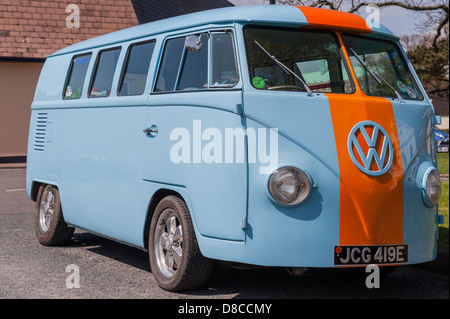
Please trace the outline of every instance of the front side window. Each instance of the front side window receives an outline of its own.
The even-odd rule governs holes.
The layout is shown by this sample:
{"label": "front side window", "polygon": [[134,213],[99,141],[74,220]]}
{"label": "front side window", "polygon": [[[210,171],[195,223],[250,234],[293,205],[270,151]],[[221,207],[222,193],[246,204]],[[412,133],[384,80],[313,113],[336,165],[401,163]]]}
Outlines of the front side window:
{"label": "front side window", "polygon": [[247,53],[248,66],[252,84],[255,88],[263,90],[276,90],[306,92],[305,84],[312,92],[325,93],[353,93],[354,89],[341,55],[338,40],[335,35],[329,32],[275,28],[253,27],[246,27],[244,31]]}
{"label": "front side window", "polygon": [[184,51],[184,61],[182,61],[182,65],[176,89],[178,91],[193,90],[208,89],[208,51],[209,41],[206,39],[202,39],[202,45],[201,49],[197,52],[193,52],[186,49]]}
{"label": "front side window", "polygon": [[233,87],[239,82],[233,42],[233,37],[231,32],[218,32],[211,34],[211,54],[212,58],[211,73],[211,80],[210,87]]}
{"label": "front side window", "polygon": [[342,37],[348,53],[359,84],[363,92],[368,95],[392,98],[396,98],[398,93],[402,98],[410,100],[422,100],[422,96],[406,63],[402,57],[401,53],[394,43],[386,41],[359,36],[349,35],[343,35]]}
{"label": "front side window", "polygon": [[108,97],[111,92],[112,83],[116,67],[120,52],[121,48],[118,48],[105,50],[100,52],[97,59],[97,64],[94,73],[93,81],[92,82],[89,97],[91,98],[104,97]]}
{"label": "front side window", "polygon": [[[219,32],[213,32],[191,35],[167,40],[164,51],[155,87],[154,92],[163,92],[204,90],[219,88],[230,88],[235,86],[238,82],[238,75],[232,33],[227,31]],[[191,39],[191,45],[187,44]]]}
{"label": "front side window", "polygon": [[63,99],[67,100],[74,99],[80,99],[81,95],[85,78],[91,57],[91,53],[87,54],[81,55],[73,57],[70,69],[69,74],[65,88]]}

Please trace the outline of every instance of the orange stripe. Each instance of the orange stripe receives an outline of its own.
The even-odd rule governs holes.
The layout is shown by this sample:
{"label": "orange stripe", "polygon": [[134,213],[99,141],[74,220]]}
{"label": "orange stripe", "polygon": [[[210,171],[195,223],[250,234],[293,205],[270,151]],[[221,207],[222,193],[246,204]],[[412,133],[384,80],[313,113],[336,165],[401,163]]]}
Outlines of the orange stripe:
{"label": "orange stripe", "polygon": [[365,20],[361,17],[354,14],[333,10],[318,8],[310,7],[296,6],[305,15],[306,19],[311,25],[310,27],[316,28],[331,28],[335,30],[349,31],[361,33],[368,33],[373,32],[368,26]]}
{"label": "orange stripe", "polygon": [[[403,168],[400,147],[392,104],[385,99],[371,98],[364,96],[349,96],[330,94],[326,94],[329,100],[338,156],[340,173],[340,245],[388,244],[403,243]],[[395,154],[393,164],[387,173],[378,177],[373,177],[365,174],[358,169],[352,161],[347,146],[349,133],[356,124],[366,120],[376,122],[384,128],[390,137],[393,144]]]}
{"label": "orange stripe", "polygon": [[[337,149],[340,173],[340,245],[398,244],[403,242],[403,165],[400,146],[392,103],[384,98],[370,97],[366,95],[361,91],[340,34],[338,31],[338,36],[348,65],[356,86],[356,93],[352,95],[334,94],[326,94],[329,101]],[[378,177],[372,177],[365,174],[358,169],[352,161],[348,151],[348,137],[351,130],[356,124],[367,120],[374,121],[384,128],[391,139],[395,153],[391,169],[385,174]]]}

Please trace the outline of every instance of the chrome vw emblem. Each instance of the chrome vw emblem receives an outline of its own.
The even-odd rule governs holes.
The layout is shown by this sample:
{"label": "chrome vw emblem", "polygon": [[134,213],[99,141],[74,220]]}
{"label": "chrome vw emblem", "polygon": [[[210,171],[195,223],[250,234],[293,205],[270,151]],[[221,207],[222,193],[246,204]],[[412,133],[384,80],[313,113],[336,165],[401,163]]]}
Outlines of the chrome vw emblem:
{"label": "chrome vw emblem", "polygon": [[380,176],[386,173],[391,166],[394,158],[393,145],[389,136],[385,130],[377,123],[370,121],[363,121],[354,126],[349,135],[348,140],[348,151],[353,162],[361,171],[370,176]]}

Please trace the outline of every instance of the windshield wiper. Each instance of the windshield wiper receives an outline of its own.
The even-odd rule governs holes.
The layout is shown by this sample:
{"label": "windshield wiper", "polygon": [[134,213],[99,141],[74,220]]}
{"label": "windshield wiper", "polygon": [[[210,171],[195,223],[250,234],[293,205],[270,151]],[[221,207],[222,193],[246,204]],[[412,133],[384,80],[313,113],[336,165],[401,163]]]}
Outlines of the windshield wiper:
{"label": "windshield wiper", "polygon": [[349,49],[353,54],[360,64],[364,66],[364,67],[369,73],[376,81],[379,85],[381,82],[385,82],[396,94],[397,97],[400,102],[403,102],[403,99],[399,92],[392,86],[379,74],[372,70],[366,62],[362,60],[354,50],[353,48],[349,48]]}
{"label": "windshield wiper", "polygon": [[308,96],[313,96],[313,94],[311,90],[305,82],[296,74],[286,66],[279,61],[272,55],[260,44],[255,40],[254,41],[262,51],[268,55],[270,59],[272,59],[281,69],[287,73],[292,75],[298,79],[303,85],[308,94]]}

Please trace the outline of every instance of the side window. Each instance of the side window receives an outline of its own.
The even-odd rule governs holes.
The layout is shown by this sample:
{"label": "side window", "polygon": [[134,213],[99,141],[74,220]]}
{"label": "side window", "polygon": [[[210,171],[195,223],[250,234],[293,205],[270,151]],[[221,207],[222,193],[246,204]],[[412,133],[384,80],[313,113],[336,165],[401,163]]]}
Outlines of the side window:
{"label": "side window", "polygon": [[178,83],[176,90],[191,90],[208,89],[208,48],[209,42],[206,37],[202,38],[202,45],[201,49],[197,52],[192,52],[188,50],[185,50],[184,59]]}
{"label": "side window", "polygon": [[184,51],[184,38],[175,38],[167,41],[165,47],[159,72],[155,88],[155,92],[173,91],[174,90],[177,77],[179,69],[180,62]]}
{"label": "side window", "polygon": [[110,49],[99,52],[92,82],[89,95],[90,98],[103,97],[107,97],[111,94],[111,89],[114,73],[117,63],[121,48],[113,48],[115,49]]}
{"label": "side window", "polygon": [[234,87],[238,82],[238,76],[233,41],[233,37],[231,32],[223,32],[221,33],[212,33],[212,55],[211,78],[211,87]]}
{"label": "side window", "polygon": [[143,94],[145,87],[150,63],[155,45],[155,41],[135,44],[130,46],[127,59],[119,88],[118,96],[137,95]]}
{"label": "side window", "polygon": [[[238,78],[232,32],[215,32],[192,35],[168,40],[166,43],[154,92],[188,91],[197,90],[204,90],[218,88],[227,88],[235,86],[238,82]],[[196,47],[185,48],[185,42],[188,37],[196,42]]]}
{"label": "side window", "polygon": [[74,57],[71,64],[69,73],[65,87],[63,99],[67,100],[72,99],[80,99],[81,95],[85,78],[91,57],[91,53],[88,54],[80,55]]}

